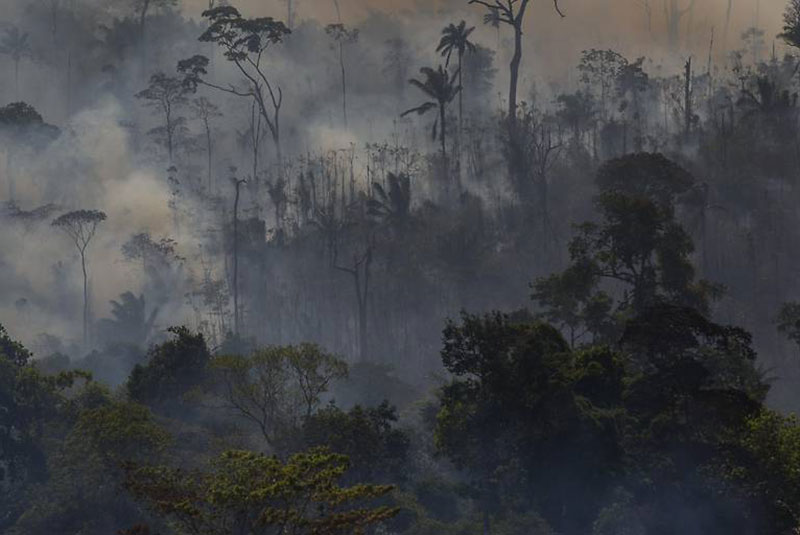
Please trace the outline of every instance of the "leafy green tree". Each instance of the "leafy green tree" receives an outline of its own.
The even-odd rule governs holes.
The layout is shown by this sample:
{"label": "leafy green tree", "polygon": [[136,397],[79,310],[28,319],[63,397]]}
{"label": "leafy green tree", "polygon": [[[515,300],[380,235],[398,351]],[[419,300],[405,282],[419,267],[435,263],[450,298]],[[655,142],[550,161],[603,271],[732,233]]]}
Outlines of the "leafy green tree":
{"label": "leafy green tree", "polygon": [[[444,332],[443,365],[455,378],[440,392],[441,408],[437,419],[436,440],[437,448],[459,467],[468,470],[474,479],[485,520],[485,533],[493,511],[523,503],[540,511],[557,531],[570,533],[592,521],[599,507],[598,496],[604,495],[612,473],[621,468],[622,454],[618,437],[617,418],[622,401],[624,371],[622,362],[608,350],[596,349],[571,356],[569,346],[555,329],[545,324],[514,321],[511,316],[495,313],[485,316],[464,315],[460,324],[449,323]],[[583,498],[578,502],[571,497],[579,491]]]}
{"label": "leafy green tree", "polygon": [[364,534],[370,526],[375,526],[393,517],[398,511],[392,507],[374,505],[374,501],[390,492],[392,487],[370,485],[340,486],[339,481],[347,473],[348,463],[346,456],[328,453],[322,450],[293,454],[286,462],[257,453],[242,451],[229,451],[214,460],[206,471],[186,472],[166,467],[150,466],[130,467],[126,484],[134,495],[151,506],[157,513],[173,522],[181,533],[196,535],[264,535],[292,533],[300,535],[325,534]]}
{"label": "leafy green tree", "polygon": [[365,409],[358,405],[347,412],[333,405],[323,408],[308,418],[303,425],[303,440],[306,447],[326,447],[333,451],[347,456],[352,467],[347,477],[347,481],[374,483],[399,483],[405,480],[407,476],[408,453],[410,441],[406,433],[396,428],[397,416],[396,409],[385,402],[377,407]]}
{"label": "leafy green tree", "polygon": [[224,355],[213,359],[212,368],[216,373],[221,384],[220,396],[224,407],[233,411],[246,420],[256,425],[267,445],[278,451],[284,451],[291,446],[304,420],[314,414],[321,402],[321,398],[329,389],[332,382],[347,376],[347,366],[345,362],[312,344],[304,344],[297,346],[271,347],[258,350],[248,356]]}
{"label": "leafy green tree", "polygon": [[90,315],[89,302],[89,283],[87,267],[87,250],[96,233],[98,225],[107,219],[106,213],[96,210],[77,210],[62,215],[52,222],[52,226],[64,232],[71,240],[79,252],[83,276],[83,298],[84,302],[83,313],[83,340],[84,346],[88,346],[90,333],[89,332]]}
{"label": "leafy green tree", "polygon": [[788,4],[784,13],[784,23],[783,32],[778,36],[781,38],[789,45],[796,48],[800,48],[800,0],[789,0]]}
{"label": "leafy green tree", "polygon": [[129,462],[158,463],[170,441],[167,433],[157,425],[148,409],[135,403],[113,401],[107,392],[97,389],[92,393],[77,399],[80,408],[71,420],[71,428],[55,446],[47,449],[48,478],[43,484],[33,489],[30,506],[17,521],[12,533],[17,534],[44,535],[55,532],[84,533],[112,533],[121,525],[130,524],[141,518],[141,510],[125,491],[122,485],[124,478],[123,464]]}
{"label": "leafy green tree", "polygon": [[160,345],[152,347],[148,352],[146,364],[135,366],[126,384],[127,393],[131,400],[152,407],[170,411],[181,404],[185,395],[202,383],[205,379],[211,356],[202,333],[194,334],[184,327],[174,327],[167,330],[175,337]]}

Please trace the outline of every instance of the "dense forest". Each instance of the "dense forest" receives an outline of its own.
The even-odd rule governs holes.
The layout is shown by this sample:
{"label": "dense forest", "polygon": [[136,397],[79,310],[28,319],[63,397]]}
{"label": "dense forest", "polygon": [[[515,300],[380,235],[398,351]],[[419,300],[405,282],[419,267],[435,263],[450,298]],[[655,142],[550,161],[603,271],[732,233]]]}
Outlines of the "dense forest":
{"label": "dense forest", "polygon": [[800,209],[800,0],[547,0],[374,0],[3,0],[0,15],[0,341],[0,532],[12,535],[367,535],[792,535],[800,531],[800,306]]}

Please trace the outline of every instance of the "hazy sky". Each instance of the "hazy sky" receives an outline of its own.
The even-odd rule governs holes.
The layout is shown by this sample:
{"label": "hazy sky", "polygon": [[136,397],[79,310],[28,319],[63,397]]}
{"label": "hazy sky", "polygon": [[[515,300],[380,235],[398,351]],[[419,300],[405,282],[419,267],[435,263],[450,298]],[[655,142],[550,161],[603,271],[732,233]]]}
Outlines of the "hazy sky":
{"label": "hazy sky", "polygon": [[[533,0],[526,28],[526,61],[540,73],[545,72],[556,78],[563,77],[576,63],[581,51],[590,48],[614,48],[631,57],[644,54],[660,60],[665,49],[666,36],[665,5],[673,0],[560,0],[561,5],[567,16],[563,21],[554,13],[551,0]],[[683,57],[690,54],[706,59],[713,28],[715,56],[720,57],[723,51],[742,47],[741,35],[744,29],[756,25],[765,30],[765,54],[775,44],[779,52],[783,46],[775,37],[781,29],[785,0],[695,0],[695,10],[682,19],[680,49]],[[481,6],[469,5],[467,0],[338,0],[345,23],[355,25],[371,11],[385,11],[400,14],[431,10],[432,20],[446,21],[465,19],[472,24],[481,25],[484,10]],[[335,0],[294,0],[298,19],[314,18],[324,23],[336,20]],[[268,15],[286,19],[286,0],[232,0],[248,15]],[[496,34],[492,29],[482,28],[478,37],[490,46],[506,53],[511,45],[506,33]],[[207,0],[184,0],[187,12],[199,13],[207,5]],[[648,1],[651,7],[653,31],[649,30],[644,6]],[[729,1],[732,7],[730,25],[726,35],[726,15]],[[685,7],[693,0],[677,0],[680,6]],[[416,39],[427,39],[426,33]]]}

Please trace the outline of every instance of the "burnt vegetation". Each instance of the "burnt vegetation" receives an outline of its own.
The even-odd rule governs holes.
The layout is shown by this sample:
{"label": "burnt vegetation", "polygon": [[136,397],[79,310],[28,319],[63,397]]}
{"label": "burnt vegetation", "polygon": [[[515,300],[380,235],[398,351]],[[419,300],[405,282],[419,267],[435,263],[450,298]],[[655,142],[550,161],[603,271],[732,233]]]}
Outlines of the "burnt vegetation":
{"label": "burnt vegetation", "polygon": [[[538,38],[537,26],[556,25],[566,33],[585,7],[580,1],[448,0],[407,10],[359,12],[340,1],[253,3],[218,0],[39,0],[17,2],[0,16],[0,190],[0,533],[14,535],[351,535],[624,535],[792,535],[800,530],[800,397],[800,284],[798,280],[800,132],[800,0],[788,1],[778,33],[766,26],[762,7],[742,25],[741,2],[719,1],[715,11],[691,0],[654,0],[631,3],[654,54],[636,56],[598,44],[573,56]],[[564,76],[532,67],[541,57],[568,58]]]}

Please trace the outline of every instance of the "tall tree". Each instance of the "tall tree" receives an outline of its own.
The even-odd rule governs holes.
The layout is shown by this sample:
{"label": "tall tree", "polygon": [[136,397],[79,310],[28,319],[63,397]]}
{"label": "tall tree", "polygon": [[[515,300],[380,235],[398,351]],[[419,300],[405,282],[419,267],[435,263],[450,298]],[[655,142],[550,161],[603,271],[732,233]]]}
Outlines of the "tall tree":
{"label": "tall tree", "polygon": [[248,183],[245,179],[238,179],[234,177],[233,180],[235,187],[235,194],[233,220],[233,288],[234,310],[234,335],[238,338],[240,331],[240,326],[239,289],[239,219],[238,214],[239,210],[241,185]]}
{"label": "tall tree", "polygon": [[163,73],[157,73],[152,76],[148,87],[142,91],[136,94],[136,98],[143,99],[162,114],[164,122],[163,126],[152,131],[153,135],[163,133],[170,163],[173,163],[176,132],[183,123],[183,118],[175,116],[178,108],[186,104],[187,100],[186,96],[189,90],[180,78],[167,76]]}
{"label": "tall tree", "polygon": [[423,115],[434,109],[438,109],[438,117],[432,128],[432,139],[441,141],[441,148],[446,170],[447,162],[446,133],[447,107],[461,91],[461,87],[456,84],[456,80],[459,75],[459,71],[450,75],[447,69],[440,65],[437,70],[427,67],[420,69],[424,80],[412,79],[408,82],[416,87],[433,100],[425,102],[421,105],[403,112],[400,116],[405,116],[413,113]]}
{"label": "tall tree", "polygon": [[341,73],[342,97],[342,102],[344,125],[346,129],[348,126],[347,103],[347,84],[346,69],[344,49],[346,45],[354,44],[358,41],[359,29],[349,29],[341,23],[336,24],[331,24],[326,27],[326,33],[334,42],[337,47]]}
{"label": "tall tree", "polygon": [[800,0],[790,0],[784,13],[784,21],[783,32],[779,35],[787,44],[795,48],[800,48]]}
{"label": "tall tree", "polygon": [[[517,98],[519,75],[523,52],[523,27],[526,13],[531,1],[529,0],[475,0],[470,0],[468,4],[478,4],[484,6],[488,11],[483,20],[488,24],[506,24],[512,27],[514,31],[514,51],[510,66],[510,80],[508,106],[508,116],[509,126],[513,128],[516,123],[518,98]],[[553,0],[555,10],[563,19],[564,15],[559,6],[559,0]]]}
{"label": "tall tree", "polygon": [[0,38],[0,54],[8,55],[14,63],[15,87],[15,98],[19,100],[20,89],[19,86],[19,78],[20,64],[23,59],[32,55],[32,50],[29,39],[29,34],[20,30],[17,26],[13,26],[8,28],[2,38]]}
{"label": "tall tree", "polygon": [[211,196],[213,188],[213,155],[212,120],[223,116],[218,107],[205,97],[200,97],[192,100],[191,107],[194,117],[202,123],[206,140],[208,192]]}
{"label": "tall tree", "polygon": [[280,113],[283,102],[283,91],[265,71],[265,55],[271,47],[282,42],[285,37],[291,33],[284,23],[271,17],[248,19],[243,18],[238,10],[231,6],[219,6],[203,12],[203,17],[209,21],[209,28],[198,38],[203,42],[214,43],[222,49],[227,60],[233,64],[244,79],[244,87],[238,87],[234,84],[222,85],[206,80],[209,58],[199,55],[179,62],[177,70],[185,76],[185,83],[194,90],[200,84],[240,97],[253,99],[272,136],[279,167],[283,169],[283,159],[280,134]]}
{"label": "tall tree", "polygon": [[88,347],[89,339],[89,324],[90,318],[87,261],[87,250],[90,243],[95,236],[98,225],[108,218],[104,212],[96,210],[78,210],[64,214],[53,221],[52,225],[67,234],[76,247],[80,255],[83,278],[83,298],[84,302],[83,313],[83,344]]}
{"label": "tall tree", "polygon": [[466,28],[466,22],[462,20],[458,25],[452,23],[443,29],[441,39],[437,49],[446,59],[446,66],[449,66],[453,52],[457,53],[458,65],[458,84],[461,89],[459,93],[459,141],[463,132],[463,58],[466,52],[476,52],[476,45],[468,39],[476,27]]}

